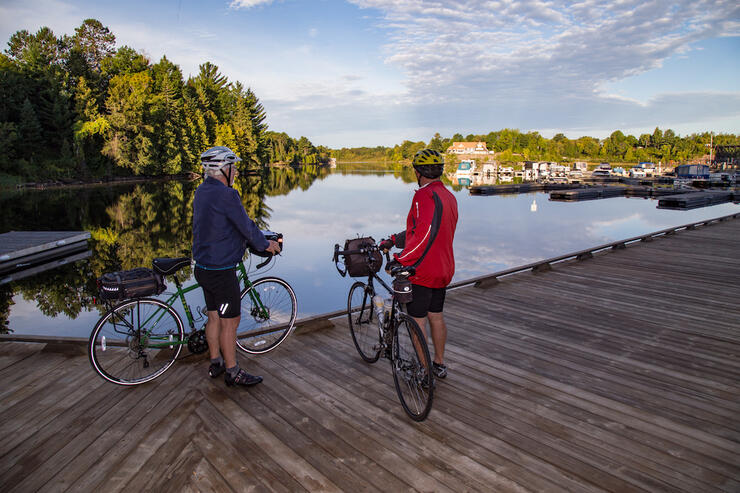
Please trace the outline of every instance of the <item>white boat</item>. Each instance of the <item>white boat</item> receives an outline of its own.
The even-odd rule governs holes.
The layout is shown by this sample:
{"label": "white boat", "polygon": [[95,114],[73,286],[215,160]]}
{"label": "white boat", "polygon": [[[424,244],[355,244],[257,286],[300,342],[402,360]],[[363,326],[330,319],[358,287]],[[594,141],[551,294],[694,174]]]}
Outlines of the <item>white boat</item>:
{"label": "white boat", "polygon": [[475,170],[475,160],[462,160],[459,164],[455,174],[460,175],[472,175]]}
{"label": "white boat", "polygon": [[612,171],[611,166],[609,163],[600,163],[596,169],[592,172],[592,176],[597,176],[595,177],[604,176],[610,176]]}

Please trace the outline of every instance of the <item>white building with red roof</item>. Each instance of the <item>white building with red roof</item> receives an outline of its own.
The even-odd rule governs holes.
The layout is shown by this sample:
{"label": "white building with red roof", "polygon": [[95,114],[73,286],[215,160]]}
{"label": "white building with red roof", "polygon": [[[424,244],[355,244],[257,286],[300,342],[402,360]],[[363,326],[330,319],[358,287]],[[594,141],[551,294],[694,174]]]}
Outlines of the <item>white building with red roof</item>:
{"label": "white building with red roof", "polygon": [[490,154],[490,153],[485,142],[455,142],[447,149],[446,153],[457,154]]}

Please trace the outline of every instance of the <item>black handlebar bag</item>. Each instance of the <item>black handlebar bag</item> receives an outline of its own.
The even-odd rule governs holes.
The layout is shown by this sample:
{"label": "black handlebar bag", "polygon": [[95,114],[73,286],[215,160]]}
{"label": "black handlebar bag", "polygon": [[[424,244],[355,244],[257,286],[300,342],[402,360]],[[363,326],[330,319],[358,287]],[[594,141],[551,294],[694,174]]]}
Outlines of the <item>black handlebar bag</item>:
{"label": "black handlebar bag", "polygon": [[[372,273],[376,273],[381,269],[383,261],[380,251],[376,249],[372,254],[371,262],[368,262],[368,256],[367,252],[349,254],[344,256],[344,264],[350,277],[366,277]],[[343,250],[365,250],[369,248],[375,247],[376,243],[372,237],[365,237],[346,240]]]}

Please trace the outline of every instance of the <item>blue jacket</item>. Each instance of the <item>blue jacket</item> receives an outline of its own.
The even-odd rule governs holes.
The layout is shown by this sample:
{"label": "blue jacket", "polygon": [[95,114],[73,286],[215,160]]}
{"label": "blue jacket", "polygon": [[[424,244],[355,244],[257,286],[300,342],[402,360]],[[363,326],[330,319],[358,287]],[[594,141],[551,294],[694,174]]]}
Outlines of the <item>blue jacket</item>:
{"label": "blue jacket", "polygon": [[263,251],[270,245],[255,223],[248,216],[242,205],[238,192],[209,176],[196,190],[193,205],[193,257],[196,263],[202,267],[214,269],[233,267],[242,259],[248,244],[256,250]]}

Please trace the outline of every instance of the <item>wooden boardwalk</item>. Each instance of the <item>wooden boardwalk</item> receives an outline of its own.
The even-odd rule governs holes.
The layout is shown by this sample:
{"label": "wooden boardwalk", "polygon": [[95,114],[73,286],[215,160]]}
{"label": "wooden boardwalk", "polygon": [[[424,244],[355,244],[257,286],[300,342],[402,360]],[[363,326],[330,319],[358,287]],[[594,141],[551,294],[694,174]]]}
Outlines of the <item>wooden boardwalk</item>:
{"label": "wooden boardwalk", "polygon": [[740,492],[740,220],[732,220],[562,265],[540,274],[517,274],[486,290],[468,287],[448,292],[448,378],[438,383],[433,410],[426,422],[417,424],[406,418],[397,400],[388,363],[364,364],[356,354],[343,319],[334,328],[298,334],[272,354],[247,359],[244,366],[265,376],[265,383],[251,389],[230,389],[206,376],[207,361],[201,356],[183,359],[159,380],[134,389],[109,385],[93,373],[85,355],[61,353],[37,343],[0,342],[0,485],[1,491],[386,491],[521,491],[570,492],[601,491]]}

